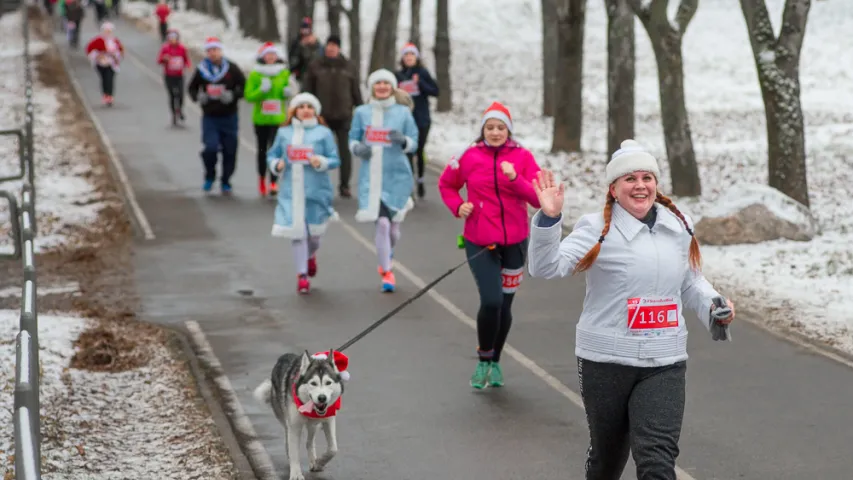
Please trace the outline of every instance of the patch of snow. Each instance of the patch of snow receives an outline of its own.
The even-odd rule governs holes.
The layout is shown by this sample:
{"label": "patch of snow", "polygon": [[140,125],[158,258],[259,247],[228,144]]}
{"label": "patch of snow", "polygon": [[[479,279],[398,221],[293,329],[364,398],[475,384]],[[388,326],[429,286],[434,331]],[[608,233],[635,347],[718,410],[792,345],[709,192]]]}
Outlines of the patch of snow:
{"label": "patch of snow", "polygon": [[[805,123],[811,209],[823,234],[808,243],[780,241],[751,246],[703,247],[706,275],[727,295],[756,311],[769,323],[785,322],[787,318],[801,318],[806,333],[835,342],[853,353],[853,294],[853,275],[846,236],[853,232],[853,219],[847,199],[853,196],[853,99],[849,92],[852,77],[846,64],[837,60],[848,54],[837,38],[846,38],[853,25],[853,2],[813,3],[802,49],[800,76]],[[541,166],[553,169],[567,185],[564,215],[569,226],[582,215],[602,208],[605,196],[604,167],[607,161],[607,16],[603,2],[590,2],[587,7],[584,46],[583,154],[551,154],[553,119],[542,117],[542,88],[541,3],[537,0],[468,0],[450,3],[452,112],[435,113],[426,150],[430,160],[444,165],[475,139],[482,111],[493,99],[507,103],[513,115],[517,138],[534,153]],[[697,220],[713,211],[714,206],[738,195],[737,185],[767,184],[767,151],[764,108],[746,26],[738,0],[702,2],[683,36],[685,95],[703,191],[701,199],[676,198],[679,207]],[[636,138],[661,160],[661,190],[671,191],[661,120],[656,62],[647,33],[636,19]],[[201,44],[205,35],[221,33],[224,23],[196,12],[177,12],[170,22],[182,31],[190,46]],[[424,64],[434,73],[436,2],[423,2],[421,14],[421,51]],[[380,0],[361,0],[362,72],[366,77],[375,26],[380,8]],[[227,37],[227,54],[241,62],[253,62],[258,40]],[[401,2],[398,29],[398,47],[408,40],[411,2]],[[315,33],[322,41],[328,36],[325,2],[316,2]],[[781,19],[785,0],[765,1],[772,19]],[[349,55],[348,24],[344,17],[341,25],[344,53]],[[784,304],[786,314],[776,317],[771,313]],[[142,2],[129,2],[141,11],[151,6]],[[286,13],[279,7],[279,23],[286,21]],[[773,30],[778,35],[782,22],[776,21]],[[652,0],[643,0],[646,9]]]}
{"label": "patch of snow", "polygon": [[776,55],[775,51],[771,50],[762,50],[759,54],[759,61],[762,63],[774,63],[776,59]]}
{"label": "patch of snow", "polygon": [[[35,239],[35,252],[39,253],[74,240],[70,236],[72,226],[84,226],[95,221],[99,212],[107,203],[89,180],[93,171],[91,158],[96,148],[63,131],[64,127],[73,120],[59,113],[59,90],[41,84],[36,71],[32,77],[35,83],[33,98],[34,114],[34,150],[37,235]],[[0,124],[0,128],[22,128],[24,119],[24,83],[23,41],[20,12],[14,12],[0,16]],[[20,171],[18,143],[15,137],[0,137],[0,172],[7,176]],[[0,205],[0,253],[11,253],[13,249],[8,205],[3,201]],[[16,195],[20,204],[20,194],[23,182],[19,180],[0,183],[0,188]],[[34,57],[44,51],[49,45],[40,41],[30,41],[30,52]]]}
{"label": "patch of snow", "polygon": [[[63,285],[45,286],[38,286],[37,293],[39,297],[54,294],[75,294],[80,292],[80,285],[76,282],[71,282]],[[0,298],[22,297],[22,287],[17,286],[0,289]]]}
{"label": "patch of snow", "polygon": [[[186,381],[176,360],[164,345],[151,346],[157,351],[153,361],[146,367],[122,373],[98,373],[68,368],[75,351],[73,344],[81,333],[93,324],[92,320],[64,314],[40,314],[39,321],[40,360],[42,371],[40,394],[43,439],[42,450],[44,480],[73,479],[109,480],[117,478],[133,478],[230,479],[229,467],[212,463],[207,451],[208,439],[216,428],[212,420],[199,412],[186,398]],[[14,452],[13,435],[13,395],[15,380],[15,339],[19,326],[19,310],[0,310],[0,378],[3,393],[0,403],[0,451],[10,455]],[[14,466],[6,464],[5,478],[11,478]]]}

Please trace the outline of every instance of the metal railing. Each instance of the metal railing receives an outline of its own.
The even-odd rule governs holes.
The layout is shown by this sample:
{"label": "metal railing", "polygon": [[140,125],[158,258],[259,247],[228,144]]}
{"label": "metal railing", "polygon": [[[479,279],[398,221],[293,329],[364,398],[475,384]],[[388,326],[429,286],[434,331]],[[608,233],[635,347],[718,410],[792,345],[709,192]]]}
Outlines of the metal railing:
{"label": "metal railing", "polygon": [[41,480],[40,383],[37,289],[34,240],[37,233],[35,209],[36,197],[33,152],[33,125],[34,111],[32,99],[33,89],[31,57],[29,51],[29,2],[21,2],[25,88],[25,112],[23,128],[0,130],[0,135],[13,135],[17,137],[20,172],[16,175],[0,178],[0,182],[23,179],[20,208],[14,194],[7,191],[0,191],[0,197],[8,201],[14,247],[11,257],[22,260],[23,280],[19,331],[16,337],[16,357],[13,422],[14,426],[15,480]]}

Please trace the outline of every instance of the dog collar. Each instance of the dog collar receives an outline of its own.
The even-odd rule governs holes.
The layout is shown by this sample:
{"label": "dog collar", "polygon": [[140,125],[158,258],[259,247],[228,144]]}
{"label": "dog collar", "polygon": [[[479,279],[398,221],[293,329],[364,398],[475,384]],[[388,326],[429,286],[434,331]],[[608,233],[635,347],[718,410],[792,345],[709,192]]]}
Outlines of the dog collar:
{"label": "dog collar", "polygon": [[299,398],[297,392],[296,386],[294,383],[292,390],[292,395],[294,403],[300,414],[309,418],[322,419],[336,416],[337,412],[341,407],[341,397],[338,397],[334,404],[328,406],[325,415],[320,415],[315,411],[313,402],[309,401],[306,405]]}

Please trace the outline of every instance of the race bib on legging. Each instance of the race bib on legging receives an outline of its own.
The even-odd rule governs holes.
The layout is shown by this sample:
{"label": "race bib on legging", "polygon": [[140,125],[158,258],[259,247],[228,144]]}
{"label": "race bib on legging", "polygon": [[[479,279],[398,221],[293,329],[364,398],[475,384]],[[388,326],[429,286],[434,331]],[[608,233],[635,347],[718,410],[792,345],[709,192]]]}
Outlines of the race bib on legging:
{"label": "race bib on legging", "polygon": [[390,146],[391,142],[389,138],[390,129],[380,129],[369,126],[366,128],[365,139],[365,143],[370,146]]}
{"label": "race bib on legging", "polygon": [[634,336],[668,336],[677,334],[679,329],[678,305],[674,297],[662,297],[651,296],[647,297],[635,297],[627,299],[627,325],[629,333]]}
{"label": "race bib on legging", "polygon": [[507,269],[505,268],[501,270],[502,280],[502,289],[503,293],[515,293],[523,280],[523,267],[516,269]]}
{"label": "race bib on legging", "polygon": [[309,145],[289,145],[287,148],[287,156],[289,161],[294,162],[302,162],[300,163],[308,162],[309,160],[314,154],[313,146]]}

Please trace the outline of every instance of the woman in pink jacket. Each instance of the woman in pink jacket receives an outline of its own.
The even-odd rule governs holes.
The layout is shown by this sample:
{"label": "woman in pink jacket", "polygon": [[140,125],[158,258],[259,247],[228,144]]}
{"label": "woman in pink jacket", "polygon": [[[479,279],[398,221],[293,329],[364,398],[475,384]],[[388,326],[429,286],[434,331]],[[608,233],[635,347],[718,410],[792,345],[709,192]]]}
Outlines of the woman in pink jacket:
{"label": "woman in pink jacket", "polygon": [[[530,152],[512,140],[512,120],[508,109],[496,101],[486,110],[482,119],[480,136],[474,144],[446,167],[439,180],[439,189],[443,201],[454,215],[465,219],[463,234],[466,254],[470,258],[485,247],[494,246],[494,250],[471,260],[469,265],[479,290],[480,306],[477,317],[478,353],[479,360],[470,382],[472,387],[482,389],[488,384],[494,387],[504,386],[499,360],[512,323],[511,307],[514,295],[522,280],[529,232],[528,203],[539,209],[539,202],[531,182],[536,176],[540,168]],[[464,185],[467,189],[467,201],[462,198],[459,192]]]}

